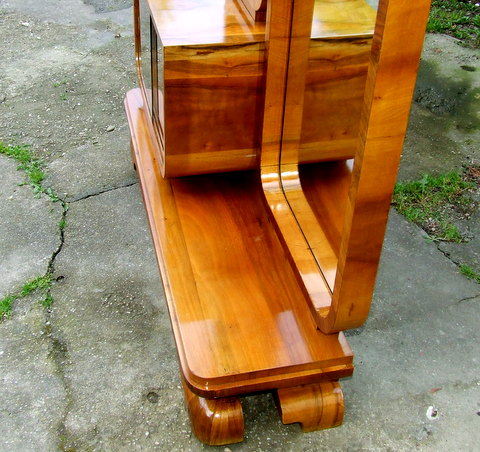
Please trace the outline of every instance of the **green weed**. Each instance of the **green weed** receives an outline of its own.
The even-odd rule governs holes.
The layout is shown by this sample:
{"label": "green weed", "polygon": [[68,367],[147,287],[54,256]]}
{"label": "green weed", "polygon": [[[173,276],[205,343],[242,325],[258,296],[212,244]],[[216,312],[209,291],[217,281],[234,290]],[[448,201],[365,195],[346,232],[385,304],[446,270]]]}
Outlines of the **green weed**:
{"label": "green weed", "polygon": [[460,270],[462,274],[469,278],[474,280],[478,283],[480,283],[480,274],[476,273],[471,267],[465,264],[461,264],[460,266]]}
{"label": "green weed", "polygon": [[45,297],[41,302],[42,306],[46,308],[50,308],[53,303],[53,298],[50,292],[48,292]]}
{"label": "green weed", "polygon": [[427,28],[427,32],[445,33],[460,39],[465,44],[474,47],[480,47],[480,8],[477,1],[469,0],[433,0],[432,3]]}
{"label": "green weed", "polygon": [[36,194],[40,194],[44,191],[42,184],[45,177],[45,174],[42,169],[44,165],[39,159],[35,158],[29,147],[25,145],[10,146],[0,142],[0,154],[8,156],[19,162],[18,170],[24,171],[27,177],[28,181],[27,183],[32,186],[33,189]]}
{"label": "green weed", "polygon": [[59,86],[65,85],[67,84],[67,80],[61,80],[63,81],[55,82],[51,85],[56,88],[57,87],[61,87]]}
{"label": "green weed", "polygon": [[61,231],[62,231],[66,228],[67,224],[67,222],[65,218],[63,216],[62,219],[59,221],[58,226],[60,230]]}
{"label": "green weed", "polygon": [[475,182],[464,180],[460,174],[453,172],[437,176],[425,174],[420,180],[396,184],[392,202],[396,209],[409,221],[417,224],[427,231],[431,240],[438,240],[460,242],[464,240],[459,230],[446,216],[446,206],[467,206],[473,202],[467,195],[468,191],[475,187]]}
{"label": "green weed", "polygon": [[[66,215],[69,205],[58,197],[50,187],[43,187],[42,185],[45,175],[42,169],[44,165],[39,159],[36,159],[28,146],[22,145],[12,146],[0,142],[0,153],[14,159],[19,163],[18,170],[23,170],[29,182],[25,182],[32,187],[35,194],[39,195],[44,194],[49,198],[51,202],[61,202],[63,210],[61,219],[57,225],[62,235],[66,226]],[[53,268],[49,268],[45,276],[40,276],[24,284],[18,293],[10,294],[0,300],[0,320],[10,317],[14,302],[37,291],[42,292],[42,299],[40,302],[46,309],[52,305],[53,299],[50,291],[53,279]]]}
{"label": "green weed", "polygon": [[20,296],[24,297],[37,290],[45,290],[51,288],[52,279],[52,275],[48,273],[46,275],[38,277],[24,284],[20,292]]}
{"label": "green weed", "polygon": [[35,292],[41,292],[42,296],[42,300],[39,302],[45,307],[50,307],[53,302],[53,299],[50,292],[52,286],[53,278],[52,274],[49,271],[46,275],[37,277],[30,281],[26,282],[18,292],[10,294],[0,300],[0,319],[10,318],[12,311],[14,302],[27,296]]}
{"label": "green weed", "polygon": [[17,298],[15,295],[9,295],[0,300],[0,319],[7,318],[11,316],[12,308],[14,303]]}

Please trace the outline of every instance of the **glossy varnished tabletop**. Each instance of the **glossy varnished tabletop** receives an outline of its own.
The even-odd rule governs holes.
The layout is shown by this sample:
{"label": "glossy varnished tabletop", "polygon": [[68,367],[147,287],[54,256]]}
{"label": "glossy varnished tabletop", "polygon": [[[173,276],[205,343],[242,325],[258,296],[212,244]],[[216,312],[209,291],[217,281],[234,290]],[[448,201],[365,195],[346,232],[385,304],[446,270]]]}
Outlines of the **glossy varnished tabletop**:
{"label": "glossy varnished tabletop", "polygon": [[325,335],[318,330],[305,303],[305,296],[286,257],[263,199],[257,173],[246,172],[168,179],[161,177],[144,120],[140,90],[132,90],[127,95],[126,104],[132,136],[132,150],[138,171],[162,276],[183,373],[192,390],[201,395],[213,397],[284,387],[342,377],[352,373],[352,352],[342,333]]}

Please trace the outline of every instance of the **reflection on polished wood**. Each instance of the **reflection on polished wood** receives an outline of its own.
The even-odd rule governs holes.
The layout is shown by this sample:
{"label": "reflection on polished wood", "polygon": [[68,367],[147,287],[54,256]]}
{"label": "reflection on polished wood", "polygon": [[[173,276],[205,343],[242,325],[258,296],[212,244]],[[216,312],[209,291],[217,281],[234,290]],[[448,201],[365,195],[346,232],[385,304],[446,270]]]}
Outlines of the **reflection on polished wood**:
{"label": "reflection on polished wood", "polygon": [[132,151],[137,168],[158,257],[183,372],[188,384],[195,393],[208,397],[220,397],[314,382],[321,378],[333,378],[352,374],[352,354],[343,334],[325,335],[318,331],[305,305],[306,301],[263,203],[261,187],[256,181],[256,173],[250,172],[168,179],[162,178],[156,161],[152,142],[145,126],[140,90],[132,90],[127,94],[126,101],[129,122],[132,133]]}
{"label": "reflection on polished wood", "polygon": [[244,426],[242,406],[238,397],[228,397],[216,399],[206,399],[195,394],[189,389],[183,378],[182,382],[185,395],[185,399],[193,431],[199,440],[210,445],[223,445],[235,443],[243,441],[244,431]]}
{"label": "reflection on polished wood", "polygon": [[[155,28],[159,38],[159,59],[163,75],[162,93],[159,97],[158,127],[162,132],[162,137],[157,144],[161,152],[162,173],[170,177],[258,168],[262,138],[264,95],[264,80],[266,75],[265,36],[265,23],[251,20],[238,6],[244,4],[239,0],[204,0],[195,3],[161,0],[142,0],[141,5],[150,4]],[[362,0],[316,0],[314,7],[315,20],[309,24],[306,33],[311,33],[310,45],[308,67],[296,66],[295,75],[308,78],[305,97],[305,114],[297,117],[302,123],[300,161],[304,163],[353,157],[354,151],[354,139],[357,134],[374,19],[371,7]],[[139,32],[136,37],[139,62],[141,45]],[[257,0],[244,0],[253,4],[258,4]]]}
{"label": "reflection on polished wood", "polygon": [[[284,88],[284,125],[277,137],[277,143],[272,137],[262,149],[262,178],[269,180],[264,186],[265,196],[298,276],[310,300],[309,306],[320,329],[327,333],[357,327],[364,323],[368,315],[390,202],[403,143],[429,6],[429,1],[418,2],[407,9],[403,3],[385,1],[380,3],[357,144],[353,173],[347,190],[342,176],[331,184],[319,173],[302,184],[299,171],[302,129],[299,124],[304,108],[308,81],[297,76],[289,77],[302,62],[307,36],[303,19],[293,20],[292,28],[296,34],[281,61],[288,61],[286,71],[289,76]],[[343,194],[339,209],[326,212],[327,203],[322,204],[317,195],[330,199],[330,191]],[[266,96],[269,95],[269,68],[267,72]],[[265,108],[265,122],[268,126],[270,112]],[[276,149],[279,163],[275,166],[276,157],[270,149]]]}
{"label": "reflection on polished wood", "polygon": [[[353,373],[353,356],[342,330],[362,325],[368,313],[393,186],[408,116],[429,2],[421,0],[415,3],[381,0],[372,44],[371,32],[373,10],[361,0],[275,0],[267,2],[260,0],[209,0],[190,2],[171,0],[134,0],[136,52],[140,88],[127,92],[125,104],[131,135],[131,154],[137,170],[158,261],[179,358],[187,406],[195,435],[206,444],[221,445],[243,440],[243,416],[239,396],[261,391],[275,392],[283,423],[300,422],[305,432],[339,425],[343,418],[343,396],[337,380]],[[152,28],[151,71],[142,55],[143,23],[139,18],[139,7]]]}
{"label": "reflection on polished wood", "polygon": [[344,403],[342,390],[338,381],[329,381],[311,385],[307,385],[284,389],[277,390],[277,404],[281,417],[283,424],[300,423],[304,432],[307,432],[336,427],[342,424],[344,412]]}
{"label": "reflection on polished wood", "polygon": [[253,21],[258,22],[264,22],[266,18],[266,12],[267,0],[239,0],[240,5]]}

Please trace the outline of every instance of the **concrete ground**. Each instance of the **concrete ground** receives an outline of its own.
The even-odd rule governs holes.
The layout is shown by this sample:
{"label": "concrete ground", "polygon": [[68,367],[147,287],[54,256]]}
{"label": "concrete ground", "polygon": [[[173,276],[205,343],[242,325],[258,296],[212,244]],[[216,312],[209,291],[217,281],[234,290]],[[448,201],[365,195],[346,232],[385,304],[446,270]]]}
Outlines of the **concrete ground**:
{"label": "concrete ground", "polygon": [[[136,85],[133,57],[131,0],[3,0],[0,4],[0,142],[31,145],[32,151],[46,162],[44,187],[50,187],[65,203],[68,211],[45,195],[35,197],[11,159],[0,154],[0,254],[1,258],[0,299],[17,291],[29,280],[53,271],[52,306],[46,309],[38,301],[45,295],[37,291],[15,302],[12,317],[0,322],[0,451],[193,451],[207,449],[191,433],[180,386],[176,354],[139,188],[129,155],[129,135],[122,103],[123,93]],[[347,410],[342,428],[303,434],[298,425],[282,426],[270,394],[243,398],[246,434],[244,443],[211,450],[238,451],[476,451],[480,445],[479,285],[460,274],[458,264],[467,262],[477,270],[480,236],[478,214],[465,223],[472,241],[459,245],[427,242],[423,231],[391,212],[371,314],[365,327],[348,333],[355,355],[356,370],[353,377],[343,382]],[[460,47],[451,37],[432,35],[427,37],[400,176],[403,180],[413,178],[427,171],[444,171],[479,162],[480,65],[478,52]],[[64,215],[67,227],[58,227]]]}

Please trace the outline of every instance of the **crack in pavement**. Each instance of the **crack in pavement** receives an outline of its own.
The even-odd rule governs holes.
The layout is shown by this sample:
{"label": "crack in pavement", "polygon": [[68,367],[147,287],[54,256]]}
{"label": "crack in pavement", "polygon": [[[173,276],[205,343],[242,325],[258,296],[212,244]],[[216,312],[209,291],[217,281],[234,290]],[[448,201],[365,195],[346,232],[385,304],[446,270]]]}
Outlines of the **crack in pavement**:
{"label": "crack in pavement", "polygon": [[127,184],[122,185],[114,187],[107,188],[103,190],[96,192],[68,201],[68,203],[76,203],[76,202],[85,200],[89,198],[97,196],[116,190],[124,188],[127,188],[139,184],[138,180],[136,181],[127,183]]}
{"label": "crack in pavement", "polygon": [[[50,306],[44,310],[45,314],[44,332],[46,337],[50,342],[50,348],[48,356],[52,362],[56,373],[62,384],[65,394],[65,406],[61,418],[58,423],[57,429],[58,433],[58,444],[59,450],[65,450],[65,443],[68,438],[68,431],[65,424],[68,415],[73,404],[71,393],[71,388],[65,374],[65,363],[67,362],[68,350],[66,343],[54,334],[52,326],[52,312]],[[59,226],[60,238],[60,243],[56,250],[53,252],[48,264],[47,274],[53,275],[55,271],[55,260],[62,250],[65,242],[65,236],[64,227]],[[60,200],[63,209],[61,218],[59,225],[66,222],[69,205],[66,201]],[[51,296],[51,288],[49,288],[48,295]]]}
{"label": "crack in pavement", "polygon": [[457,301],[457,304],[461,303],[465,301],[473,300],[480,297],[480,294],[476,294],[476,295],[465,297]]}
{"label": "crack in pavement", "polygon": [[[65,407],[63,411],[62,416],[58,423],[57,429],[58,435],[58,446],[60,450],[66,450],[71,447],[74,441],[70,434],[66,425],[67,418],[73,406],[72,389],[66,373],[66,365],[68,362],[68,348],[66,343],[56,334],[52,325],[52,309],[49,307],[45,309],[45,321],[44,332],[50,343],[49,357],[53,364],[57,375],[62,383],[65,394]],[[59,224],[66,224],[69,208],[69,204],[75,202],[116,190],[133,186],[139,183],[136,181],[119,186],[110,188],[96,192],[75,200],[68,202],[59,198],[63,209],[61,219]],[[64,227],[59,226],[60,242],[57,248],[52,254],[47,267],[47,273],[53,275],[56,270],[55,264],[58,256],[61,253],[65,243],[65,232]],[[47,292],[51,296],[51,287]]]}

